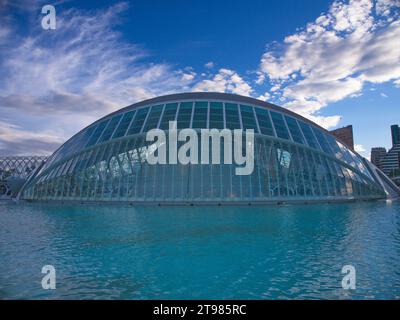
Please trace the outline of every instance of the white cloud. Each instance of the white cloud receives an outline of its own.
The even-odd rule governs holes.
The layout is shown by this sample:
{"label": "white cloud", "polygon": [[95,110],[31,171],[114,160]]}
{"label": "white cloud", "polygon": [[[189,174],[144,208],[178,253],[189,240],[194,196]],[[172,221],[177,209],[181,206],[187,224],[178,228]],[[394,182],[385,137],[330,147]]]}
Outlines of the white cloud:
{"label": "white cloud", "polygon": [[205,68],[210,69],[214,68],[214,62],[211,61],[207,63],[204,65]]}
{"label": "white cloud", "polygon": [[283,44],[279,46],[269,47],[262,57],[258,74],[258,84],[268,79],[276,94],[280,95],[287,101],[284,106],[309,117],[314,116],[327,125],[332,126],[336,125],[335,120],[340,120],[339,116],[332,117],[327,121],[323,121],[319,111],[330,103],[361,94],[365,82],[376,83],[381,83],[400,78],[400,21],[393,18],[398,16],[396,9],[399,5],[399,1],[395,1],[351,0],[348,2],[336,1],[331,5],[329,12],[318,17],[314,22],[310,23],[301,31],[285,38]]}
{"label": "white cloud", "polygon": [[359,144],[355,144],[354,147],[354,149],[355,151],[361,153],[359,152],[364,152],[366,151],[363,145]]}
{"label": "white cloud", "polygon": [[397,16],[399,15],[398,11],[400,7],[400,0],[377,0],[375,8],[378,15],[380,15],[388,17],[397,12]]}
{"label": "white cloud", "polygon": [[355,151],[359,153],[360,155],[369,160],[370,160],[370,151],[366,149],[363,145],[359,144],[355,144],[354,147]]}
{"label": "white cloud", "polygon": [[[155,63],[147,62],[149,57],[145,49],[134,44],[126,42],[114,28],[119,22],[119,15],[127,9],[128,3],[118,3],[106,9],[88,12],[72,9],[57,12],[57,29],[51,32],[41,29],[40,23],[32,25],[27,35],[22,35],[12,29],[12,23],[5,24],[0,27],[0,66],[2,73],[0,80],[0,119],[13,119],[7,123],[18,123],[19,127],[8,126],[7,133],[3,130],[0,136],[0,153],[18,152],[20,147],[27,152],[48,152],[90,123],[102,116],[132,103],[156,96],[177,92],[192,91],[210,91],[229,92],[249,96],[253,91],[249,84],[233,70],[221,69],[215,74],[207,74],[199,80],[196,72],[190,67],[178,69],[166,63]],[[29,144],[26,139],[37,140],[42,137],[44,142],[50,140],[47,132],[51,132],[52,139],[46,148],[36,142]],[[210,70],[215,65],[211,61],[204,66]],[[33,8],[20,8],[14,6],[15,10],[33,10]],[[9,138],[14,134],[14,139]]]}
{"label": "white cloud", "polygon": [[193,91],[200,91],[223,92],[227,92],[246,96],[250,96],[253,90],[249,84],[241,77],[234,71],[227,69],[222,69],[210,79],[203,80],[199,82],[193,87]]}
{"label": "white cloud", "polygon": [[294,110],[312,113],[331,102],[335,102],[358,92],[362,89],[362,81],[356,78],[349,77],[343,80],[331,81],[321,82],[323,81],[312,82],[305,80],[300,81],[294,85],[291,85],[285,88],[283,92],[285,97],[292,99],[292,103],[288,103],[287,106],[291,106]]}
{"label": "white cloud", "polygon": [[[294,111],[327,128],[336,126],[341,119],[340,115],[324,116],[320,113],[325,106],[340,100],[361,95],[366,83],[382,83],[390,81],[400,88],[400,0],[336,0],[327,13],[322,14],[300,31],[286,37],[282,44],[271,44],[262,56],[259,69],[249,75],[256,75],[256,79],[250,79],[229,68],[221,68],[214,72],[215,63],[210,61],[204,65],[204,69],[197,73],[190,67],[178,68],[166,63],[151,63],[145,48],[127,42],[113,28],[119,21],[119,16],[127,7],[127,3],[119,3],[107,9],[88,12],[80,10],[64,10],[57,13],[57,28],[53,33],[42,30],[39,22],[27,30],[28,35],[21,35],[14,29],[10,19],[3,19],[0,28],[0,117],[5,127],[0,132],[0,153],[12,152],[12,145],[19,150],[48,150],[65,140],[84,126],[104,115],[129,104],[155,96],[181,91],[205,91],[228,92],[248,96],[253,95],[264,101],[274,100]],[[16,10],[34,10],[30,7],[20,6],[7,2]],[[29,143],[24,137],[31,141],[48,141],[48,148],[38,142]]]}
{"label": "white cloud", "polygon": [[183,82],[187,82],[189,83],[193,81],[196,77],[197,75],[196,71],[195,73],[191,67],[188,67],[184,69],[186,70],[178,71],[177,70],[177,74],[181,74],[181,79]]}
{"label": "white cloud", "polygon": [[280,84],[277,84],[273,86],[272,87],[270,91],[273,92],[278,91],[280,88]]}
{"label": "white cloud", "polygon": [[[19,123],[20,127],[7,126],[8,130],[0,134],[0,153],[9,153],[18,149],[18,144],[28,151],[36,147],[38,153],[48,148],[38,147],[38,143],[27,144],[25,137],[36,140],[43,136],[43,141],[48,141],[48,135],[43,132],[52,132],[53,141],[47,145],[55,149],[55,145],[64,141],[82,128],[100,117],[129,104],[156,96],[177,92],[192,91],[212,91],[229,92],[249,96],[253,91],[249,84],[233,70],[221,69],[215,74],[207,74],[199,80],[195,71],[190,67],[178,69],[166,63],[155,63],[147,62],[149,57],[145,49],[134,44],[126,42],[114,28],[119,22],[119,15],[127,9],[128,3],[118,3],[106,9],[88,12],[72,9],[57,12],[57,29],[50,32],[41,29],[40,23],[33,24],[26,35],[22,35],[12,29],[13,23],[4,24],[0,28],[0,66],[2,73],[0,80],[0,119],[13,119],[12,123]],[[14,6],[14,10],[33,10],[34,8]],[[214,62],[210,61],[204,67],[210,69],[214,68]],[[14,134],[14,140],[9,138]]]}
{"label": "white cloud", "polygon": [[264,94],[259,96],[257,99],[264,101],[268,101],[271,97],[270,93],[269,92],[265,92]]}
{"label": "white cloud", "polygon": [[[54,138],[52,145],[60,143],[94,120],[110,112],[135,102],[155,96],[180,91],[188,91],[197,74],[189,68],[181,70],[164,63],[149,63],[143,61],[147,56],[146,50],[133,44],[126,43],[112,27],[118,23],[119,14],[128,8],[126,3],[119,3],[105,10],[87,13],[76,9],[58,11],[57,16],[57,29],[49,32],[41,29],[39,22],[28,29],[28,34],[23,36],[14,30],[11,23],[0,27],[0,67],[2,74],[0,81],[0,118],[19,121],[20,127],[27,128],[22,132],[37,139],[41,131],[52,131]],[[17,149],[18,139],[26,148],[25,138],[15,130],[9,130],[0,136],[0,152],[4,153],[12,151],[11,142]],[[13,142],[9,138],[12,134],[16,134]]]}
{"label": "white cloud", "polygon": [[182,80],[185,81],[190,81],[194,79],[195,78],[195,74],[189,73],[185,73],[183,74],[182,75]]}

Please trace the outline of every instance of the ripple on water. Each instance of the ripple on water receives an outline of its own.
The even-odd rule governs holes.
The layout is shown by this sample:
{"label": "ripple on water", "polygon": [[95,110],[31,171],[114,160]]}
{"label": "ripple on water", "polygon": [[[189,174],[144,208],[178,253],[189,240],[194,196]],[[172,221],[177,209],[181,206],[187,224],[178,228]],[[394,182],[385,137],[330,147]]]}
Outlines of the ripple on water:
{"label": "ripple on water", "polygon": [[[348,204],[251,207],[146,207],[86,206],[23,204],[0,203],[0,298],[65,299],[219,299],[388,299],[398,299],[400,295],[400,203],[369,202]],[[341,267],[346,264],[355,265],[357,272],[357,290],[347,292],[341,288]],[[57,289],[53,291],[41,290],[41,267],[46,264],[55,265],[57,272]]]}

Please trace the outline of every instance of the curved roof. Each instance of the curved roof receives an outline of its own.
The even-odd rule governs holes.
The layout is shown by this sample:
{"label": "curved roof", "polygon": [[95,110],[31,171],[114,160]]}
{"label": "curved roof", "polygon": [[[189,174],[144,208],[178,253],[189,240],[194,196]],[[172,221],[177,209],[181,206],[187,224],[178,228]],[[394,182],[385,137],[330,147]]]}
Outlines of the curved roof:
{"label": "curved roof", "polygon": [[[160,125],[166,106],[173,103],[181,105],[185,103],[190,104],[186,109],[193,117],[195,108],[191,106],[193,102],[209,102],[211,111],[213,102],[218,103],[222,102],[226,105],[230,103],[238,106],[235,111],[240,121],[239,127],[249,128],[244,122],[250,116],[256,132],[294,143],[299,143],[330,155],[344,162],[370,177],[368,171],[362,163],[362,157],[348,148],[327,130],[306,118],[289,110],[270,103],[252,98],[234,94],[213,92],[190,92],[162,96],[142,101],[120,109],[103,117],[81,130],[56,150],[42,169],[39,174],[63,160],[95,145],[119,138],[136,134],[146,130],[150,127],[154,128]],[[261,123],[269,122],[270,133],[263,132]],[[177,118],[179,127],[179,117],[182,107],[175,107],[175,115],[173,119]],[[134,124],[141,116],[140,129],[135,131]],[[122,124],[126,127],[121,135],[115,135]],[[153,118],[148,120],[153,109],[158,111],[153,114]],[[227,106],[221,112],[228,116]],[[206,121],[211,129],[211,119]],[[130,118],[124,120],[128,114]],[[241,109],[247,107],[246,111]]]}
{"label": "curved roof", "polygon": [[288,109],[251,97],[228,93],[214,92],[186,92],[182,93],[178,93],[160,96],[144,100],[130,105],[117,110],[104,116],[81,130],[80,132],[84,130],[88,127],[102,121],[107,117],[111,117],[117,114],[122,113],[144,106],[148,106],[173,101],[182,101],[205,100],[228,101],[259,106],[278,111],[298,118],[319,128],[327,133],[331,134],[329,131],[310,120]]}

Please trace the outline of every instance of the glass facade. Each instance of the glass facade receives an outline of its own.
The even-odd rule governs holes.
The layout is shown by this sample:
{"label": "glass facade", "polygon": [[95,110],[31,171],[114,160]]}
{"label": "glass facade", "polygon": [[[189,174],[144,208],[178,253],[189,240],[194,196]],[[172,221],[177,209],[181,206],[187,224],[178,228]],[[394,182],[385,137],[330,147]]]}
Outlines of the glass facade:
{"label": "glass facade", "polygon": [[[175,99],[125,108],[98,121],[78,133],[57,150],[25,188],[22,198],[34,200],[122,201],[181,202],[248,202],[334,200],[385,198],[384,190],[365,166],[361,158],[338,141],[326,131],[306,120],[277,106],[269,107],[256,100],[248,98],[246,103],[232,95],[219,94],[227,99],[205,99],[193,93],[191,99]],[[241,176],[235,174],[236,164],[150,164],[145,160],[151,150],[145,138],[147,131],[154,128],[168,130],[169,121],[177,120],[178,129],[193,128],[199,132],[202,128],[229,129],[253,129],[255,134],[254,147],[254,171],[251,175]],[[223,145],[221,141],[221,159],[223,159]]]}

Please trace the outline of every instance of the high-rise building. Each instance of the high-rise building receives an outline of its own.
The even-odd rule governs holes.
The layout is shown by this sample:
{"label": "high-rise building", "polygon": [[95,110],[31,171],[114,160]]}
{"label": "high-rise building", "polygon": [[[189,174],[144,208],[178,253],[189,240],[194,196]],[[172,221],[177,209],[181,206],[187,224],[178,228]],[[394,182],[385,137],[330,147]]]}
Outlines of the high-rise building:
{"label": "high-rise building", "polygon": [[383,158],[381,161],[381,170],[386,174],[392,177],[399,175],[400,161],[400,142],[392,147]]}
{"label": "high-rise building", "polygon": [[382,161],[384,157],[385,157],[387,153],[385,148],[381,147],[376,147],[371,149],[371,162],[377,167],[382,170]]}
{"label": "high-rise building", "polygon": [[392,142],[392,146],[393,148],[396,144],[400,143],[400,130],[398,125],[392,125],[391,128]]}
{"label": "high-rise building", "polygon": [[392,148],[387,152],[382,148],[371,148],[371,162],[373,163],[386,174],[392,177],[399,176],[400,172],[400,130],[398,125],[392,125],[391,128]]}
{"label": "high-rise building", "polygon": [[352,125],[348,125],[348,126],[340,128],[330,131],[331,135],[332,134],[341,141],[349,148],[353,151],[354,151],[354,145],[353,130]]}

